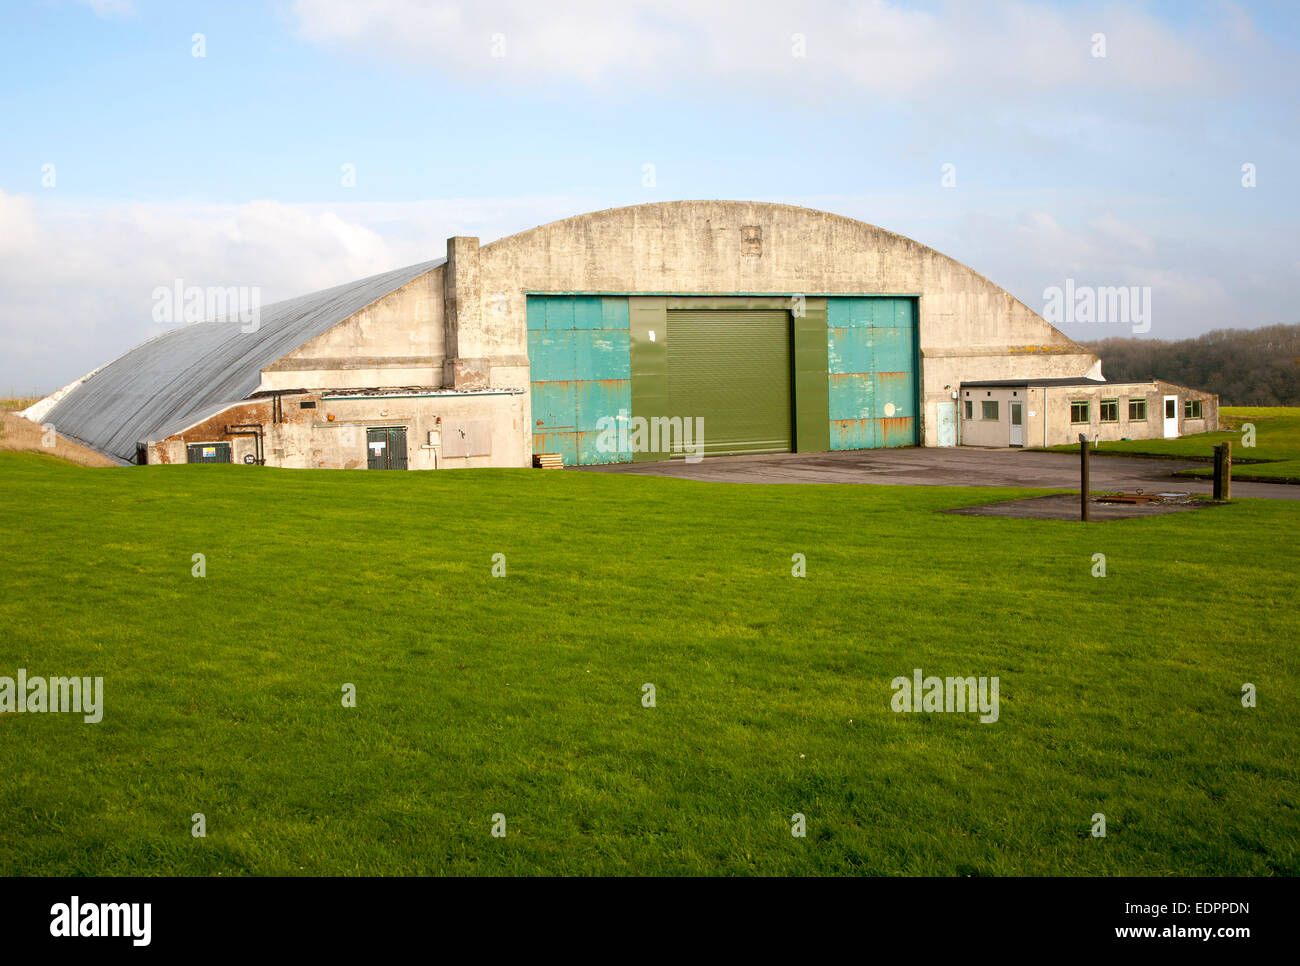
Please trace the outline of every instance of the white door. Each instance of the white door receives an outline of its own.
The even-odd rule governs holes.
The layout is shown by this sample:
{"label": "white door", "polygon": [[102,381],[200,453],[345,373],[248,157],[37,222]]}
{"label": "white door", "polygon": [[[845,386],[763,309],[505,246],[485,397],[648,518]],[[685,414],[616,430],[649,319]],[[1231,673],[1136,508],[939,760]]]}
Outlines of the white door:
{"label": "white door", "polygon": [[1177,413],[1178,397],[1173,395],[1163,396],[1163,434],[1164,438],[1177,438],[1179,434]]}
{"label": "white door", "polygon": [[1014,446],[1023,446],[1023,422],[1022,403],[1018,401],[1011,401],[1009,405],[1010,411],[1010,426],[1009,445]]}
{"label": "white door", "polygon": [[941,402],[937,404],[938,428],[938,446],[943,447],[951,447],[956,446],[957,440],[956,415],[956,402]]}

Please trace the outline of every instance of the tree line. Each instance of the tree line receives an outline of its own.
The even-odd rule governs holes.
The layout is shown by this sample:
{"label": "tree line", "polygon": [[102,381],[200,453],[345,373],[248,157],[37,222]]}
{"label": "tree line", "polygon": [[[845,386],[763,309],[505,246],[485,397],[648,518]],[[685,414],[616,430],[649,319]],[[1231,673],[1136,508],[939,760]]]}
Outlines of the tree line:
{"label": "tree line", "polygon": [[1110,382],[1144,381],[1155,378],[1219,395],[1222,406],[1300,406],[1300,325],[1274,325],[1255,329],[1218,329],[1196,338],[1174,341],[1137,338],[1112,338],[1083,344],[1102,359],[1104,377]]}

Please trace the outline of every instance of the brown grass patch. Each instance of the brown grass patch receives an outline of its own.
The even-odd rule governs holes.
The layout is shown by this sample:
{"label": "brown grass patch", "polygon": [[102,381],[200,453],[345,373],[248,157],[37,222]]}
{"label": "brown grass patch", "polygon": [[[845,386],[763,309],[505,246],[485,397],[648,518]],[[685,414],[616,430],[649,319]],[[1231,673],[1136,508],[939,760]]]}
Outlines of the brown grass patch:
{"label": "brown grass patch", "polygon": [[53,447],[42,445],[46,434],[40,425],[16,415],[14,411],[4,407],[9,403],[18,403],[12,409],[20,409],[30,405],[33,400],[0,400],[0,450],[40,452],[58,457],[83,466],[94,467],[105,467],[118,465],[101,453],[56,434]]}

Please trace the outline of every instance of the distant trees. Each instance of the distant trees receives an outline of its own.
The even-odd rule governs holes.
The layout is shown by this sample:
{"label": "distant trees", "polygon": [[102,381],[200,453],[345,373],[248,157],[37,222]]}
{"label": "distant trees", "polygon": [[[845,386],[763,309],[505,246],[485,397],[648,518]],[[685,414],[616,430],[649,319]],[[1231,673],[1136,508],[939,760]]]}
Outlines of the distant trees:
{"label": "distant trees", "polygon": [[1141,381],[1154,378],[1218,394],[1223,406],[1300,406],[1300,325],[1275,325],[1254,329],[1219,329],[1193,339],[1174,341],[1132,338],[1112,338],[1083,344],[1102,359],[1104,375],[1109,382]]}

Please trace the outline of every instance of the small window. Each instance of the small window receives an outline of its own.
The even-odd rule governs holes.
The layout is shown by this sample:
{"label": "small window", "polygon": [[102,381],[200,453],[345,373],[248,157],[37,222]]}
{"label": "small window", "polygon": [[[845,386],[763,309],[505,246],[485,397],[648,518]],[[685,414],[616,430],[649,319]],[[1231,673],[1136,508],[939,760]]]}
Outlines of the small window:
{"label": "small window", "polygon": [[986,400],[982,402],[982,420],[998,421],[999,417],[999,403],[995,401]]}
{"label": "small window", "polygon": [[1165,400],[1165,419],[1172,419],[1176,418],[1176,397],[1170,397]]}
{"label": "small window", "polygon": [[1130,399],[1128,405],[1128,419],[1131,421],[1146,421],[1147,417],[1146,406],[1146,398],[1139,399]]}
{"label": "small window", "polygon": [[1071,423],[1090,423],[1090,405],[1088,401],[1071,401]]}
{"label": "small window", "polygon": [[187,463],[231,463],[231,451],[229,442],[215,442],[213,443],[187,444]]}
{"label": "small window", "polygon": [[1118,400],[1113,399],[1111,400],[1102,400],[1100,404],[1099,418],[1101,422],[1118,422]]}
{"label": "small window", "polygon": [[312,400],[310,401],[301,401],[299,404],[301,409],[315,409],[317,405],[316,401]]}
{"label": "small window", "polygon": [[1186,400],[1184,406],[1184,418],[1189,419],[1203,419],[1202,400]]}
{"label": "small window", "polygon": [[973,420],[973,402],[967,398],[964,405],[964,418],[967,420]]}

